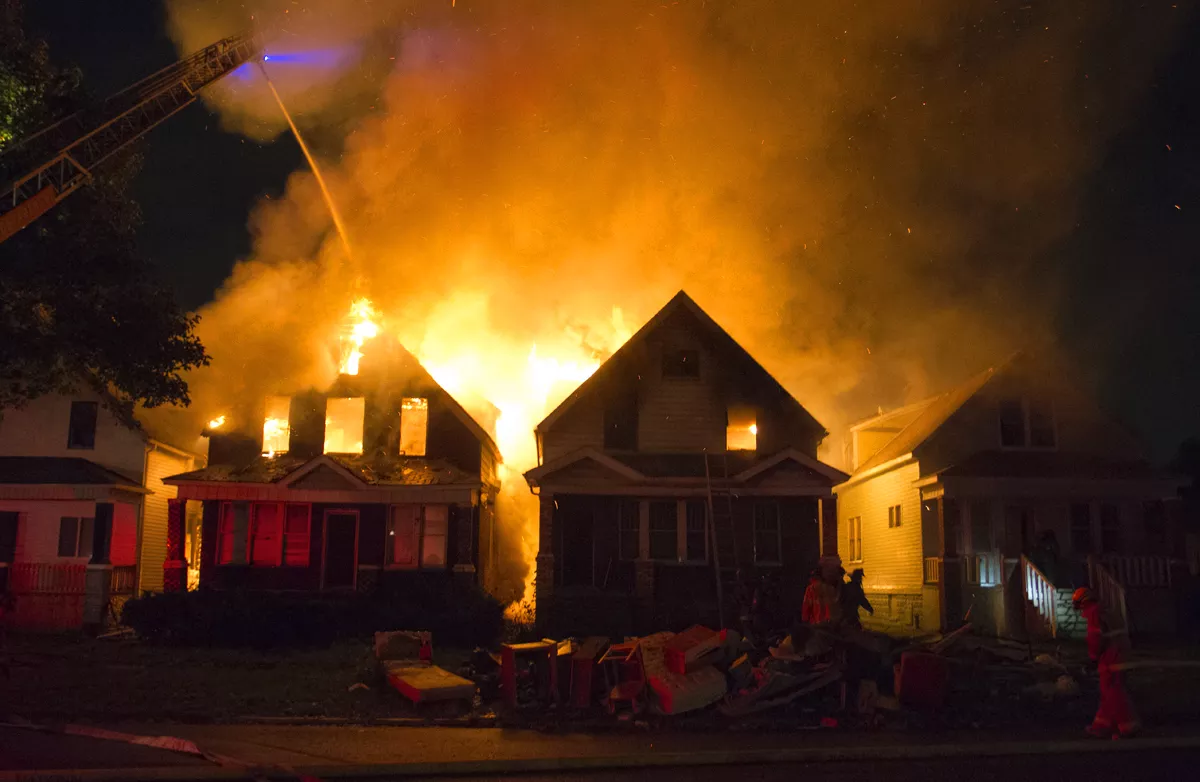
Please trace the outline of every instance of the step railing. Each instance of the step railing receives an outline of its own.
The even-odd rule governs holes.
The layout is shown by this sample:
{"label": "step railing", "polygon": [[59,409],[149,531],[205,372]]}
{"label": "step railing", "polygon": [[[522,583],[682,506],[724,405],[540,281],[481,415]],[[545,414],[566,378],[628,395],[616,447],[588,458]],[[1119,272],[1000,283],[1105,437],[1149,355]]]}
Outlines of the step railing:
{"label": "step railing", "polygon": [[1021,571],[1023,577],[1026,602],[1043,622],[1051,637],[1057,637],[1057,623],[1056,606],[1057,590],[1051,581],[1026,557],[1022,555],[1020,563]]}

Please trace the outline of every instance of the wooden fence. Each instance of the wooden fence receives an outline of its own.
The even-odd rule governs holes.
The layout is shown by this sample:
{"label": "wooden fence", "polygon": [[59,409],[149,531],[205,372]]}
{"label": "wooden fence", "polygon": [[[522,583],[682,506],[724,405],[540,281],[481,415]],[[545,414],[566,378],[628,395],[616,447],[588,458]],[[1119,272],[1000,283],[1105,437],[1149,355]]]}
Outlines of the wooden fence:
{"label": "wooden fence", "polygon": [[[8,589],[16,600],[10,626],[33,630],[59,630],[80,628],[83,622],[83,608],[86,589],[87,565],[81,564],[32,563],[10,563],[8,570]],[[110,574],[110,597],[125,597],[133,595],[136,587],[136,566],[114,566]]]}

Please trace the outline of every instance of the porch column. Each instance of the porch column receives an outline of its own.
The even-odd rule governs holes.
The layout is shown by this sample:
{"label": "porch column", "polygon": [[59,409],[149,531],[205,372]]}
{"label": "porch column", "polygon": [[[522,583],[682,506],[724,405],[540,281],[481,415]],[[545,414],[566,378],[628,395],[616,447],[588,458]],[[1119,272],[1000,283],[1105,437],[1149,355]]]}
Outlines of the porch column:
{"label": "porch column", "polygon": [[105,623],[110,594],[112,567],[110,556],[114,509],[113,502],[97,502],[94,513],[92,555],[86,567],[84,604],[83,609],[83,630],[89,634],[96,634],[101,631]]}
{"label": "porch column", "polygon": [[477,507],[471,504],[460,504],[451,507],[453,511],[454,537],[455,544],[454,548],[453,569],[454,577],[469,583],[474,581],[476,571],[475,556]]}
{"label": "porch column", "polygon": [[818,498],[819,550],[820,556],[827,556],[838,554],[838,536],[836,496]]}
{"label": "porch column", "polygon": [[163,586],[164,592],[184,592],[187,587],[187,563],[184,550],[186,534],[186,499],[171,498],[167,500],[166,560],[164,564]]}
{"label": "porch column", "polygon": [[649,502],[644,500],[639,502],[639,558],[634,562],[635,595],[637,622],[642,627],[649,628],[654,624],[655,614],[655,562],[650,558],[649,527]]}
{"label": "porch column", "polygon": [[539,622],[548,619],[550,606],[553,599],[555,586],[555,561],[553,552],[554,514],[554,496],[544,493],[539,496],[539,528],[538,551],[535,564],[535,580],[534,584],[535,616]]}

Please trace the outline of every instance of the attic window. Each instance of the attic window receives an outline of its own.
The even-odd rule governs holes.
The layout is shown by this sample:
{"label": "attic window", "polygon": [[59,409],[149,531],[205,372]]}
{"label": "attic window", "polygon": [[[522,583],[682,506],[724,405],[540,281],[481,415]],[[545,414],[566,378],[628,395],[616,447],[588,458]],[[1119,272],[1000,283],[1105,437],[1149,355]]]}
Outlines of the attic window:
{"label": "attic window", "polygon": [[267,398],[266,402],[264,419],[262,451],[264,455],[273,455],[287,452],[289,445],[289,426],[290,398],[285,396],[273,396]]}
{"label": "attic window", "polygon": [[68,432],[68,442],[67,447],[71,449],[93,449],[95,445],[98,411],[98,403],[91,401],[72,401],[70,409]]}
{"label": "attic window", "polygon": [[426,455],[428,412],[428,400],[424,398],[404,398],[401,405],[400,418],[400,436],[399,451],[400,455],[421,456]]}
{"label": "attic window", "polygon": [[324,452],[339,454],[361,454],[363,450],[363,439],[365,408],[365,397],[354,398],[330,398],[326,400],[326,410]]}
{"label": "attic window", "polygon": [[662,373],[664,378],[700,378],[700,358],[698,350],[664,348]]}
{"label": "attic window", "polygon": [[1053,406],[1049,400],[1035,397],[1008,399],[1001,401],[999,413],[1000,423],[1001,446],[1005,448],[1042,448],[1051,449],[1056,447],[1056,430]]}
{"label": "attic window", "polygon": [[727,412],[727,418],[726,447],[728,451],[757,451],[757,433],[756,412],[753,408],[744,406],[731,406]]}

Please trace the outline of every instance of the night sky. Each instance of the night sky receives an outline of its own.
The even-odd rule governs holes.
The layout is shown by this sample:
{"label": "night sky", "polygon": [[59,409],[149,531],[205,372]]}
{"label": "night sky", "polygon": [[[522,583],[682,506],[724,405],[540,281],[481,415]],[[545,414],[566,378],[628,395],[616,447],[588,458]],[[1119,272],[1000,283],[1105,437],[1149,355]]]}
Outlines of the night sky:
{"label": "night sky", "polygon": [[[1065,278],[1071,293],[1057,308],[1056,340],[1094,375],[1086,383],[1102,390],[1102,402],[1148,438],[1155,457],[1168,459],[1182,439],[1200,432],[1200,266],[1197,262],[1200,230],[1200,16],[1180,2],[1183,33],[1143,92],[1126,128],[1111,140],[1105,153],[1069,195],[1079,204],[1074,228],[1029,263]],[[246,219],[259,197],[280,195],[289,174],[303,165],[301,153],[290,136],[265,145],[219,130],[216,116],[199,101],[150,134],[140,147],[146,163],[135,190],[146,220],[141,236],[146,253],[160,266],[186,306],[195,308],[210,300],[237,261],[251,251]],[[26,3],[27,28],[48,41],[55,61],[82,66],[87,86],[95,95],[107,94],[173,61],[178,56],[166,33],[162,7],[152,0],[129,0],[119,3],[80,3],[73,0],[38,0]]]}

